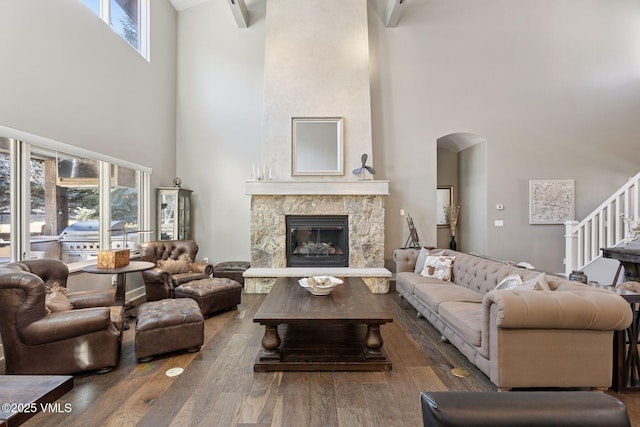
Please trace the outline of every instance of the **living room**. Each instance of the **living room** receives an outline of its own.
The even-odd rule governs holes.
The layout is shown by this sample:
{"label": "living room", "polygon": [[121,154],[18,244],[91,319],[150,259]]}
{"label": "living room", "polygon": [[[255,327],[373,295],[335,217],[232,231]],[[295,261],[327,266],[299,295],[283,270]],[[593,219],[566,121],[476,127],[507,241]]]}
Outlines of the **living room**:
{"label": "living room", "polygon": [[[575,217],[580,220],[639,170],[629,153],[633,149],[638,103],[632,95],[635,69],[634,3],[622,2],[603,24],[599,2],[578,5],[581,19],[573,18],[574,3],[510,5],[498,2],[439,4],[406,2],[398,26],[387,28],[371,3],[368,18],[371,73],[372,150],[369,163],[376,168],[375,179],[390,180],[390,194],[386,199],[385,258],[390,259],[393,248],[404,246],[408,231],[401,209],[411,214],[423,244],[436,244],[435,205],[423,203],[425,187],[435,200],[438,140],[450,134],[472,133],[486,140],[486,206],[476,209],[461,205],[458,238],[461,250],[528,262],[545,271],[563,271],[564,227],[528,225],[528,180],[533,179],[575,179]],[[212,260],[249,259],[249,197],[245,195],[245,181],[251,177],[252,164],[263,162],[265,2],[248,2],[249,27],[238,28],[227,6],[210,1],[178,12],[165,0],[151,8],[151,62],[146,61],[91,14],[71,1],[49,6],[27,2],[9,3],[3,21],[7,40],[5,57],[15,58],[16,67],[9,67],[3,80],[2,125],[152,168],[151,188],[170,185],[174,176],[180,176],[184,187],[194,190],[194,229],[201,242],[201,255]],[[469,233],[479,234],[485,247],[464,246],[476,240]],[[357,179],[348,172],[360,165],[345,163],[346,179]],[[467,222],[485,223],[485,230],[468,229]],[[612,27],[595,35],[593,28],[606,24]],[[505,222],[502,228],[492,226],[498,218]],[[124,82],[118,70],[125,70],[128,77]],[[24,27],[36,29],[21,35]],[[106,64],[119,64],[116,71]]]}
{"label": "living room", "polygon": [[[603,1],[470,1],[404,1],[396,26],[385,26],[387,1],[368,1],[366,41],[369,67],[370,139],[369,164],[376,168],[375,180],[389,180],[389,195],[385,197],[384,258],[391,261],[393,250],[404,246],[409,232],[403,211],[411,214],[423,245],[438,243],[435,200],[437,185],[456,185],[455,194],[466,195],[461,207],[457,238],[459,250],[530,263],[547,272],[564,272],[564,227],[560,225],[530,225],[528,219],[528,181],[534,179],[573,179],[575,183],[575,217],[580,220],[639,170],[633,155],[640,109],[637,29],[640,7],[632,1],[615,1],[615,9]],[[213,262],[251,258],[250,199],[245,190],[253,165],[265,162],[275,168],[276,161],[265,156],[265,104],[275,100],[265,98],[265,43],[269,29],[267,3],[262,0],[246,1],[248,12],[247,28],[239,28],[228,2],[153,0],[150,9],[149,62],[132,49],[79,1],[39,2],[32,0],[11,0],[2,6],[3,57],[10,59],[1,82],[0,121],[5,136],[31,134],[151,168],[150,187],[170,186],[174,177],[180,177],[184,187],[193,190],[194,228],[201,255]],[[460,167],[470,152],[453,146],[450,135],[464,135],[484,148],[486,159],[479,170]],[[438,147],[453,148],[458,182],[438,182]],[[344,166],[344,180],[358,180],[350,171],[360,166],[361,151],[353,151]],[[469,194],[463,183],[483,182],[485,194]],[[277,180],[288,180],[289,157],[282,157]],[[341,111],[317,112],[321,116],[343,116]],[[345,145],[361,144],[345,137]],[[335,2],[336,14],[340,14],[341,2]]]}

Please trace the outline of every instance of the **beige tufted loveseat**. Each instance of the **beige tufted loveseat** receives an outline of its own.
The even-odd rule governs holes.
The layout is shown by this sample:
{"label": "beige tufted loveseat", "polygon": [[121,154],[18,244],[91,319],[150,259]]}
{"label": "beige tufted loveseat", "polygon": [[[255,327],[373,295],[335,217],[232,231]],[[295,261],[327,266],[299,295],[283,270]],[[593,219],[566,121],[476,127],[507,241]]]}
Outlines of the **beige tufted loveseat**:
{"label": "beige tufted loveseat", "polygon": [[541,273],[451,250],[434,250],[445,256],[455,256],[451,282],[420,276],[421,266],[416,266],[420,249],[396,249],[393,254],[396,265],[396,290],[452,344],[483,372],[501,389],[522,388],[609,388],[612,377],[612,351],[613,331],[624,329],[630,325],[632,316],[628,302],[613,292],[551,275],[545,275],[550,290],[493,290],[507,276],[518,274],[525,280],[538,277]]}

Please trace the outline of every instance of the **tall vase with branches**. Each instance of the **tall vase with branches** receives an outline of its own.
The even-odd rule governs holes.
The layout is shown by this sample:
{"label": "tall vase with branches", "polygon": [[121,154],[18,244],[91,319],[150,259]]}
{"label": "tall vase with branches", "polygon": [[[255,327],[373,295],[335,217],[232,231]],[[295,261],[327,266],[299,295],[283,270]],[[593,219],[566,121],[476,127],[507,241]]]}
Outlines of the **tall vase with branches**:
{"label": "tall vase with branches", "polygon": [[460,209],[459,205],[455,206],[450,206],[446,208],[446,216],[450,225],[451,234],[450,249],[452,250],[456,250],[457,246],[455,239]]}

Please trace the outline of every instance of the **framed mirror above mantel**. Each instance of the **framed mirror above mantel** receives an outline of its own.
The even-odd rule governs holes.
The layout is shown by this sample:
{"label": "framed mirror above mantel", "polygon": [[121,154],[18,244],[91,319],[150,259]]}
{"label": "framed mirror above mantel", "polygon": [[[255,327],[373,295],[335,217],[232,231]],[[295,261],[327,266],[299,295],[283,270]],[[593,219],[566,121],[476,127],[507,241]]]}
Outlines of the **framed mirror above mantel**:
{"label": "framed mirror above mantel", "polygon": [[318,175],[344,175],[343,117],[292,117],[292,140],[292,176]]}

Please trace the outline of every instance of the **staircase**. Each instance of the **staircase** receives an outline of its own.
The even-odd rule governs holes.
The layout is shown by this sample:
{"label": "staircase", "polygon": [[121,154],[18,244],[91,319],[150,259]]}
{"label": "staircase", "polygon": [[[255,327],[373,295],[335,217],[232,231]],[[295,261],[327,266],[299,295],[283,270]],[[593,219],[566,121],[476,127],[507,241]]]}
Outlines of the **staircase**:
{"label": "staircase", "polygon": [[616,246],[620,244],[629,231],[629,226],[622,217],[633,219],[640,217],[640,173],[638,173],[582,221],[565,221],[566,230],[565,235],[566,252],[565,271],[567,276],[574,270],[581,270],[601,257],[601,248]]}

